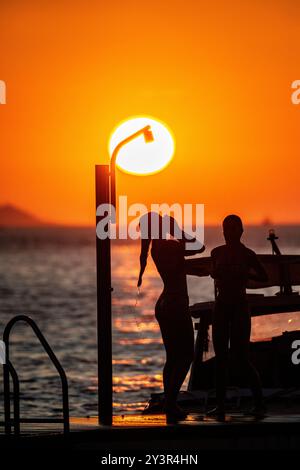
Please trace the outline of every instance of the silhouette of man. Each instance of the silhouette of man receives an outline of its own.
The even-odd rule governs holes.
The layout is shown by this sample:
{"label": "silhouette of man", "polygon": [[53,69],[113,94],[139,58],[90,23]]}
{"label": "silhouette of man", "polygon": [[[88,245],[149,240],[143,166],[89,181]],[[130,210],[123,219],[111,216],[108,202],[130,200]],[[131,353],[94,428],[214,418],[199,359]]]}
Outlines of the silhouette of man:
{"label": "silhouette of man", "polygon": [[223,232],[226,244],[212,250],[211,254],[212,262],[212,271],[211,276],[215,279],[216,291],[216,300],[213,315],[212,327],[213,343],[216,356],[216,395],[217,407],[209,412],[208,415],[216,415],[220,421],[225,420],[225,404],[229,346],[229,341],[231,356],[239,370],[249,380],[254,400],[254,407],[250,413],[257,417],[262,417],[264,413],[261,382],[257,371],[249,359],[249,348],[251,328],[251,318],[246,296],[246,286],[249,279],[261,281],[267,280],[267,275],[256,254],[241,243],[241,237],[243,233],[243,225],[241,219],[236,215],[228,215],[223,222]]}

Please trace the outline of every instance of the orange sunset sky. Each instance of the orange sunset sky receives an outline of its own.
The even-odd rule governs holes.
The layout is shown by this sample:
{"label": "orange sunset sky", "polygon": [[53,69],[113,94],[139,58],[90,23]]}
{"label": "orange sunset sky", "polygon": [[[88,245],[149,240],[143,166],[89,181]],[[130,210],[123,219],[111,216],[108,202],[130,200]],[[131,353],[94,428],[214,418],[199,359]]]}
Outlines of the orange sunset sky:
{"label": "orange sunset sky", "polygon": [[60,0],[0,0],[0,79],[7,83],[7,105],[0,105],[0,204],[12,203],[46,220],[66,224],[92,224],[94,220],[94,164],[108,161],[107,143],[111,130],[126,117],[144,114],[159,118],[171,127],[176,139],[176,151],[173,161],[163,172],[155,175],[139,177],[117,172],[119,194],[128,194],[129,202],[156,203],[161,202],[204,203],[206,223],[218,223],[227,212],[237,212],[249,223],[259,223],[267,217],[277,223],[300,223],[299,185],[300,107],[291,103],[291,83],[300,77],[299,45],[300,4],[299,0],[239,0],[235,1],[157,0],[148,1],[126,0],[74,1]]}

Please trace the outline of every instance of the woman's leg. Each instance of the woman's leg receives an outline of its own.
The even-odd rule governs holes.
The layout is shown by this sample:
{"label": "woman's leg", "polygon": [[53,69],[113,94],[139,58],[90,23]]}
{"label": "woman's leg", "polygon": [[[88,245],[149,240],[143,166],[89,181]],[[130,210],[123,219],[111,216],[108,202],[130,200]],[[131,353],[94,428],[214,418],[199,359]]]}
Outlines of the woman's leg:
{"label": "woman's leg", "polygon": [[166,362],[165,368],[166,370],[166,374],[164,374],[164,385],[166,401],[166,409],[172,409],[177,407],[177,399],[179,392],[188,372],[193,359],[194,358],[189,359],[175,358]]}
{"label": "woman's leg", "polygon": [[[166,361],[163,372],[164,387],[166,408],[170,410],[176,408],[176,402],[178,394],[190,367],[194,354],[194,339],[193,324],[188,311],[188,305],[179,299],[175,299],[164,304],[164,308],[157,311],[156,316],[159,323],[166,352]],[[166,306],[168,307],[166,312]]]}
{"label": "woman's leg", "polygon": [[166,358],[166,361],[163,370],[163,382],[164,388],[165,402],[168,403],[172,401],[172,392],[171,387],[173,371],[173,364],[171,359]]}
{"label": "woman's leg", "polygon": [[166,302],[163,295],[161,295],[158,300],[156,304],[155,311],[155,315],[160,327],[162,337],[166,353],[166,361],[163,370],[163,380],[165,400],[168,403],[172,401],[172,391],[170,385],[171,385],[174,365],[173,363],[172,356],[169,351],[173,349],[169,346],[170,340],[168,332],[169,326],[169,315],[166,308]]}

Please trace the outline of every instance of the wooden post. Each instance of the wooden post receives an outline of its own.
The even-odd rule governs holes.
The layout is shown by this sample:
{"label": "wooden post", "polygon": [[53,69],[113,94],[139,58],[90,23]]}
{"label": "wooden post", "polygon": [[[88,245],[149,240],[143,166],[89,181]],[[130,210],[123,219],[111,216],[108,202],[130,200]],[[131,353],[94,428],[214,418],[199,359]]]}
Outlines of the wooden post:
{"label": "wooden post", "polygon": [[202,388],[202,378],[200,368],[203,361],[203,356],[206,344],[208,331],[210,322],[209,323],[209,318],[207,314],[202,315],[198,324],[198,330],[197,334],[195,347],[194,360],[192,364],[189,382],[188,386],[188,390],[198,390]]}
{"label": "wooden post", "polygon": [[[96,263],[97,285],[97,330],[98,352],[98,416],[99,424],[112,425],[112,332],[111,285],[111,254],[110,237],[102,240],[96,236]],[[110,200],[109,171],[109,165],[96,165],[95,172],[96,206],[96,211],[100,204],[108,204]],[[101,217],[96,216],[96,225],[101,219]]]}

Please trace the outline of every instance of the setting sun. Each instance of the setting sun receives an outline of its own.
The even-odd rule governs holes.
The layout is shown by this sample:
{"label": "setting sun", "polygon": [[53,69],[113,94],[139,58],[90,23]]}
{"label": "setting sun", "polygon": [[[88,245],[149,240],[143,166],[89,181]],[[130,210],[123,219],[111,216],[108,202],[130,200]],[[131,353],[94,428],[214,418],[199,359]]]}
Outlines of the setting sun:
{"label": "setting sun", "polygon": [[166,125],[159,121],[152,118],[144,117],[137,117],[126,120],[117,127],[112,134],[109,144],[109,151],[111,155],[118,144],[123,140],[148,125],[151,127],[151,131],[153,135],[153,141],[147,144],[142,134],[121,148],[116,161],[117,166],[123,171],[132,174],[141,174],[146,175],[155,173],[161,171],[171,160],[173,156],[175,147],[173,138]]}

